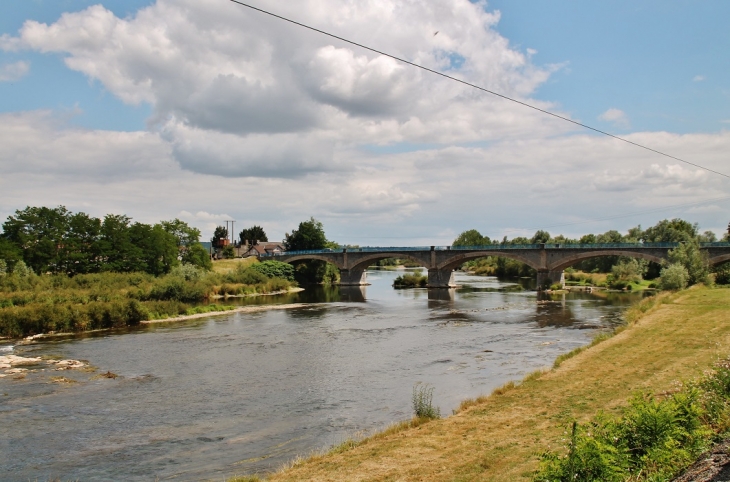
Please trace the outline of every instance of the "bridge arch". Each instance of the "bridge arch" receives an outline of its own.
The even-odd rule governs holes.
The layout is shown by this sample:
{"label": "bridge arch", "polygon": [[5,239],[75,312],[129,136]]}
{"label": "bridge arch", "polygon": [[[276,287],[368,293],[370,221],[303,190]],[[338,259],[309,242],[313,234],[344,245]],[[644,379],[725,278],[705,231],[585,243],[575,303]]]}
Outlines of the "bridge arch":
{"label": "bridge arch", "polygon": [[447,270],[454,269],[466,262],[473,259],[481,258],[490,256],[507,258],[522,262],[534,269],[541,269],[537,261],[518,252],[520,250],[502,250],[498,251],[481,251],[469,252],[458,254],[450,258],[436,267],[440,270]]}
{"label": "bridge arch", "polygon": [[383,259],[391,258],[408,259],[415,262],[428,269],[430,263],[428,260],[412,255],[407,252],[392,252],[388,253],[375,253],[358,258],[356,262],[348,268],[355,271],[360,270],[364,270],[371,266],[373,262]]}
{"label": "bridge arch", "polygon": [[548,269],[552,271],[560,271],[573,265],[578,262],[588,259],[599,257],[612,256],[621,256],[644,259],[661,264],[667,259],[658,256],[640,251],[622,250],[603,250],[601,251],[592,251],[577,253],[560,259],[555,263],[548,265]]}
{"label": "bridge arch", "polygon": [[296,255],[286,258],[283,262],[293,264],[299,261],[305,261],[318,260],[333,264],[340,269],[346,269],[338,260],[332,257],[328,257],[323,255],[313,254],[304,254],[300,255]]}
{"label": "bridge arch", "polygon": [[730,260],[730,253],[726,254],[713,257],[708,260],[711,266],[713,266]]}

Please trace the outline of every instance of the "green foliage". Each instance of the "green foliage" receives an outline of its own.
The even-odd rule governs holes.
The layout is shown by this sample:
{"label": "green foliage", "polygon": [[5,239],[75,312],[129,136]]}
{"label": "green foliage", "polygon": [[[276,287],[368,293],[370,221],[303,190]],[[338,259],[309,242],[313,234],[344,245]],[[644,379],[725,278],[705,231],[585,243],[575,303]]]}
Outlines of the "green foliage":
{"label": "green foliage", "polygon": [[19,279],[26,279],[33,276],[32,270],[21,260],[16,263],[11,274],[15,277]]}
{"label": "green foliage", "polygon": [[422,288],[427,286],[428,276],[422,275],[420,271],[416,271],[413,273],[407,273],[399,276],[394,280],[393,285],[394,288],[398,289],[415,288],[420,287]]}
{"label": "green foliage", "polygon": [[463,232],[453,241],[452,246],[480,246],[487,245],[491,244],[491,239],[487,236],[483,236],[476,229],[472,229]]}
{"label": "green foliage", "polygon": [[[301,222],[297,229],[293,230],[291,234],[286,234],[283,243],[287,251],[318,250],[327,248],[336,249],[339,244],[327,241],[322,223],[311,217],[310,220]],[[311,284],[334,284],[339,278],[339,272],[335,266],[329,263],[317,260],[298,263],[295,267],[294,275],[297,282],[302,285]]]}
{"label": "green foliage", "polygon": [[644,270],[644,268],[638,260],[633,258],[621,259],[618,264],[614,265],[611,270],[611,273],[616,281],[637,282],[641,281]]}
{"label": "green foliage", "polygon": [[534,481],[568,481],[669,480],[686,467],[710,444],[717,433],[727,430],[730,407],[728,403],[730,392],[730,369],[725,361],[711,374],[696,382],[688,384],[680,391],[669,396],[658,398],[643,394],[634,396],[621,417],[612,417],[601,413],[583,427],[574,422],[564,456],[554,452],[547,452],[542,455],[540,467],[534,477]]}
{"label": "green foliage", "polygon": [[6,276],[8,272],[8,267],[6,261],[2,259],[0,259],[0,278]]}
{"label": "green foliage", "polygon": [[293,230],[291,234],[285,234],[284,245],[287,251],[317,250],[326,248],[327,241],[322,223],[311,217],[310,220],[301,222],[297,229]]}
{"label": "green foliage", "polygon": [[233,259],[235,256],[235,252],[233,246],[229,245],[228,245],[223,248],[222,253],[224,258],[227,259]]}
{"label": "green foliage", "polygon": [[250,268],[261,273],[269,278],[279,278],[294,281],[294,269],[292,265],[273,260],[269,260],[253,264]]}
{"label": "green foliage", "polygon": [[657,243],[658,242],[685,242],[697,239],[698,229],[697,224],[692,224],[678,218],[670,220],[664,220],[651,227],[644,231],[641,240],[645,242]]}
{"label": "green foliage", "polygon": [[419,383],[414,384],[412,396],[412,405],[416,418],[437,419],[441,417],[440,410],[438,407],[434,407],[432,403],[434,387],[427,384],[423,384]]}
{"label": "green foliage", "polygon": [[193,308],[191,304],[199,304],[220,295],[244,295],[275,292],[290,289],[292,282],[277,278],[272,279],[249,267],[243,267],[226,274],[208,272],[191,265],[175,266],[169,275],[157,277],[144,273],[101,273],[77,275],[72,277],[62,274],[37,276],[22,263],[17,262],[14,273],[0,277],[0,336],[17,337],[52,331],[76,332],[95,329],[133,326],[147,319],[162,319],[187,313]]}
{"label": "green foliage", "polygon": [[160,224],[164,231],[174,236],[176,244],[179,248],[187,248],[199,242],[201,234],[199,229],[189,226],[187,223],[176,218],[176,219],[169,221],[162,221]]}
{"label": "green foliage", "polygon": [[674,263],[661,270],[660,283],[661,288],[667,290],[679,290],[687,287],[689,278],[689,274],[686,268],[680,264]]}
{"label": "green foliage", "polygon": [[205,275],[205,271],[198,267],[194,265],[190,264],[180,264],[171,270],[170,275],[172,277],[176,277],[180,278],[185,281],[196,281],[201,279]]}
{"label": "green foliage", "polygon": [[255,244],[256,241],[263,242],[268,242],[268,238],[264,230],[261,226],[255,225],[249,228],[243,230],[239,234],[239,238],[242,244],[248,243]]}
{"label": "green foliage", "polygon": [[546,231],[542,230],[538,230],[535,234],[530,240],[530,244],[534,244],[547,243],[550,239],[550,234]]}
{"label": "green foliage", "polygon": [[715,266],[713,270],[715,274],[715,281],[717,284],[724,285],[730,284],[730,261],[722,264]]}
{"label": "green foliage", "polygon": [[226,227],[221,226],[217,226],[214,232],[214,234],[211,240],[213,247],[220,247],[222,241],[228,239],[228,231]]}
{"label": "green foliage", "polygon": [[699,243],[695,238],[679,245],[677,248],[669,251],[668,255],[670,263],[682,265],[686,270],[688,275],[687,284],[692,285],[706,281],[710,271],[706,252],[700,251]]}
{"label": "green foliage", "polygon": [[194,243],[186,249],[182,255],[182,263],[192,265],[208,271],[212,269],[212,261],[210,255],[204,246],[199,243]]}

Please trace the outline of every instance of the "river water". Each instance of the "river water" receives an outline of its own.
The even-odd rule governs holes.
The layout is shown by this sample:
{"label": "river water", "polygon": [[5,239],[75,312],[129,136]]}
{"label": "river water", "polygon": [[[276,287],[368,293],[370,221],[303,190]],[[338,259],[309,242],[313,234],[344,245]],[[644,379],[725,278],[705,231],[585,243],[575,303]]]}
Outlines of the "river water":
{"label": "river water", "polygon": [[[434,386],[434,402],[446,416],[464,399],[488,393],[496,387],[552,363],[556,356],[586,343],[597,331],[619,324],[623,308],[639,299],[636,295],[571,294],[542,299],[535,291],[519,291],[519,286],[492,278],[456,274],[460,290],[394,290],[391,286],[398,271],[368,271],[368,288],[317,289],[278,297],[260,297],[239,301],[252,304],[317,303],[298,309],[233,314],[151,326],[129,331],[87,335],[23,346],[0,345],[3,354],[87,360],[98,371],[31,369],[24,379],[0,378],[0,480],[197,480],[222,480],[236,474],[266,473],[294,458],[410,417],[413,385],[420,382]],[[50,378],[59,374],[77,383],[54,383]],[[94,377],[109,370],[120,376],[114,379]]]}

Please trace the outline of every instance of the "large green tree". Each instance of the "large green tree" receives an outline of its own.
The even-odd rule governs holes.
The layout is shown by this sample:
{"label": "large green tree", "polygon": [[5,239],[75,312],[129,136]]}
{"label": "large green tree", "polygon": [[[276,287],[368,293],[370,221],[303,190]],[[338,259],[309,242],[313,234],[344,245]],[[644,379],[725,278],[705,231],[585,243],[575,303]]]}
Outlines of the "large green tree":
{"label": "large green tree", "polygon": [[160,224],[163,229],[168,233],[172,234],[175,238],[177,246],[184,249],[189,247],[196,243],[198,243],[200,239],[201,233],[199,229],[190,226],[185,222],[176,218],[169,221],[162,221]]}
{"label": "large green tree", "polygon": [[308,221],[304,221],[300,223],[297,229],[293,230],[291,234],[287,233],[283,242],[287,251],[315,250],[324,249],[328,244],[322,223],[311,217]]}
{"label": "large green tree", "polygon": [[268,238],[264,230],[261,226],[255,225],[251,227],[244,229],[239,233],[240,242],[244,244],[247,243],[255,244],[257,241],[262,242],[268,242]]}
{"label": "large green tree", "polygon": [[228,239],[228,231],[226,227],[221,226],[217,226],[211,239],[212,245],[216,248],[220,247],[223,240]]}
{"label": "large green tree", "polygon": [[[318,250],[336,246],[336,243],[327,241],[324,229],[323,224],[312,217],[308,220],[300,223],[297,229],[293,230],[291,234],[287,233],[283,241],[286,251]],[[337,268],[333,265],[320,261],[308,261],[296,264],[294,276],[297,282],[301,284],[326,283],[333,283],[337,280],[338,272]]]}
{"label": "large green tree", "polygon": [[463,232],[453,241],[452,246],[481,246],[491,244],[491,239],[487,236],[482,236],[480,232],[476,229],[472,229]]}
{"label": "large green tree", "polygon": [[67,231],[70,213],[63,205],[56,208],[38,207],[27,207],[23,210],[17,210],[14,215],[9,216],[3,227],[4,237],[14,243],[22,252],[25,263],[37,273],[62,271],[64,267],[61,262],[60,252],[64,244],[64,238]]}

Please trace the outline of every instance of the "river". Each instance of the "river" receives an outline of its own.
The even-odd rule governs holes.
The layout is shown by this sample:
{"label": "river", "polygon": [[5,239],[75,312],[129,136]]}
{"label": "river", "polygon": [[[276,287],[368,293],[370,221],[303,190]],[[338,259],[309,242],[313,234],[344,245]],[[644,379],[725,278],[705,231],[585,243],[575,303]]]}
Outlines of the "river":
{"label": "river", "polygon": [[[556,356],[588,342],[597,331],[620,323],[622,310],[641,296],[571,294],[542,299],[535,291],[519,291],[518,284],[458,273],[456,281],[464,287],[454,290],[394,290],[391,285],[398,271],[368,271],[369,287],[309,290],[296,294],[238,300],[248,304],[316,303],[300,309],[230,314],[119,332],[90,334],[14,347],[0,343],[2,354],[86,360],[98,371],[31,369],[24,379],[0,378],[0,480],[220,480],[236,474],[266,473],[294,458],[411,417],[412,386],[419,381],[434,386],[434,402],[446,416],[464,399],[488,393],[496,387],[552,363]],[[60,374],[76,383],[54,383],[50,378]],[[95,376],[108,370],[120,376],[114,380]]]}

